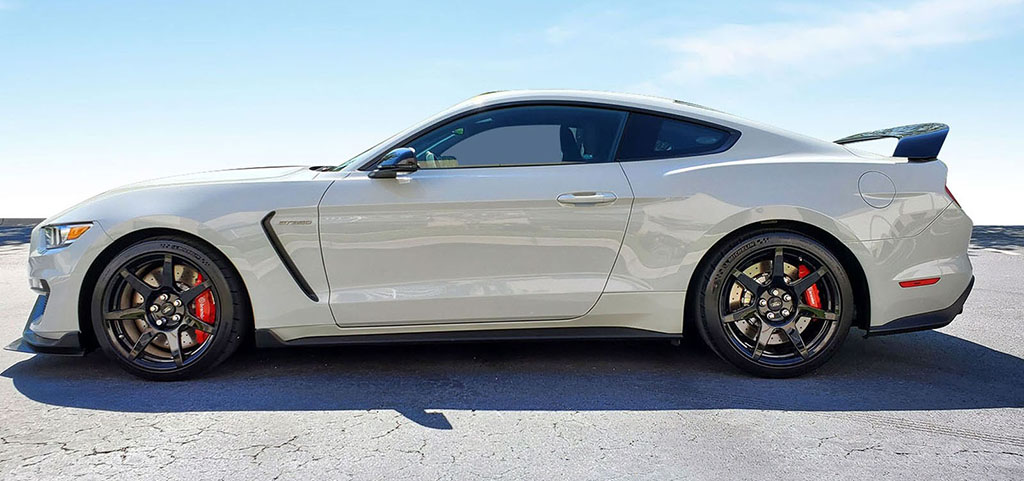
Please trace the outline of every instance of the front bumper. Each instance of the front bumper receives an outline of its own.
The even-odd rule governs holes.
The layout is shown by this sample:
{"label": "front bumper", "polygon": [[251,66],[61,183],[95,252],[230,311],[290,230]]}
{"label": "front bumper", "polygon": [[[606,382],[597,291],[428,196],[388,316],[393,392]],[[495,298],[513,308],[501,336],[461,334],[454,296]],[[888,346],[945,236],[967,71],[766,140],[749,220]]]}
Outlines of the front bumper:
{"label": "front bumper", "polygon": [[7,345],[5,349],[9,351],[49,354],[80,356],[85,354],[78,332],[68,332],[55,339],[48,338],[40,336],[31,330],[30,325],[44,314],[49,296],[41,293],[37,298],[23,332],[23,336]]}
{"label": "front bumper", "polygon": [[[78,354],[82,349],[80,345],[87,340],[79,333],[83,330],[80,321],[80,296],[87,270],[111,240],[98,221],[93,221],[93,227],[71,244],[65,247],[53,249],[42,248],[43,236],[40,231],[42,225],[38,225],[32,230],[28,262],[28,278],[31,289],[42,297],[33,308],[23,335],[23,342],[15,342],[7,348],[33,352]],[[45,223],[62,223],[63,219],[43,221]]]}
{"label": "front bumper", "polygon": [[973,287],[975,279],[973,275],[965,290],[955,302],[947,308],[935,311],[903,317],[879,326],[873,326],[867,331],[867,336],[885,335],[941,328],[951,323],[956,316],[963,312],[963,307]]}

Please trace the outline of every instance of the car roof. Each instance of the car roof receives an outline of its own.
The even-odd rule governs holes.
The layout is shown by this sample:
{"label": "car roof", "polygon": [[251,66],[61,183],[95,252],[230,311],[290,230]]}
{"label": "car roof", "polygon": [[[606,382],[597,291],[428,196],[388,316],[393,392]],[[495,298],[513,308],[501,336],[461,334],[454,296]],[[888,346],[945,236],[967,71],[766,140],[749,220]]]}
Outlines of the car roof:
{"label": "car roof", "polygon": [[592,102],[637,107],[645,107],[654,110],[675,111],[733,118],[739,120],[739,118],[727,113],[708,107],[694,103],[659,96],[594,90],[552,89],[538,89],[534,90],[501,90],[485,92],[468,99],[465,103],[487,104],[520,101],[571,101]]}
{"label": "car roof", "polygon": [[607,91],[558,89],[540,89],[538,90],[503,90],[482,93],[456,105],[442,113],[438,117],[449,115],[453,113],[497,104],[538,101],[563,102],[589,102],[662,112],[681,116],[720,125],[738,130],[746,135],[754,132],[774,138],[776,143],[780,142],[790,144],[789,148],[794,151],[825,153],[836,155],[849,154],[848,150],[836,144],[737,116],[698,104],[659,96],[623,93]]}
{"label": "car roof", "polygon": [[836,144],[739,117],[696,104],[657,96],[621,93],[605,91],[546,89],[542,90],[507,90],[482,93],[435,114],[397,133],[365,152],[371,158],[381,155],[397,141],[449,118],[479,109],[521,102],[584,102],[659,112],[689,118],[738,130],[741,134],[740,139],[727,152],[731,157],[746,158],[792,154],[799,154],[834,157],[839,156],[854,156],[850,151]]}

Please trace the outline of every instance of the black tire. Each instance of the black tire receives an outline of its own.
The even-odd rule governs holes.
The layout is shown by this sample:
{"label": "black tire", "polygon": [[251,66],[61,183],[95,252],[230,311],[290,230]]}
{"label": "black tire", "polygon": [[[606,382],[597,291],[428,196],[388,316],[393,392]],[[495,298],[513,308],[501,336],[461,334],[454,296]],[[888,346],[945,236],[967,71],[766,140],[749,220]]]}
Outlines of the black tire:
{"label": "black tire", "polygon": [[[226,259],[212,249],[189,238],[174,236],[162,236],[141,241],[126,248],[112,259],[99,276],[93,291],[91,310],[92,324],[97,341],[103,352],[130,373],[149,380],[172,381],[195,377],[215,367],[236,351],[246,337],[248,329],[248,304],[242,283]],[[202,314],[195,312],[200,301],[209,310]],[[170,278],[164,276],[164,265],[172,265]]]}
{"label": "black tire", "polygon": [[[746,372],[762,377],[781,378],[798,376],[813,371],[829,360],[840,348],[848,333],[854,316],[854,296],[851,282],[841,262],[821,243],[800,233],[785,231],[758,231],[736,238],[710,253],[709,261],[699,273],[693,316],[704,341],[720,357]],[[781,257],[781,271],[774,268]]]}

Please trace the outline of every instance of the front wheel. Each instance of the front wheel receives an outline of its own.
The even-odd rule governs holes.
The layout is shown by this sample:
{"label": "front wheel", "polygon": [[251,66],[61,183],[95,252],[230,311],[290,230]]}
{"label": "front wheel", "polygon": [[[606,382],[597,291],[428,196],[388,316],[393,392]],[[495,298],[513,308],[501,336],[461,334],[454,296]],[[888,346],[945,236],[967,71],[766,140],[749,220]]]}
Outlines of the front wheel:
{"label": "front wheel", "polygon": [[247,323],[245,298],[240,281],[222,256],[212,250],[189,239],[176,237],[162,237],[146,240],[132,245],[114,257],[98,277],[92,300],[92,326],[101,349],[130,373],[152,380],[177,380],[195,376],[220,363],[236,350],[241,343]]}
{"label": "front wheel", "polygon": [[819,367],[836,353],[849,331],[853,316],[853,290],[849,277],[839,260],[819,242],[801,234],[790,232],[760,232],[739,238],[716,251],[702,274],[700,290],[697,295],[697,326],[708,345],[721,357],[743,370],[763,377],[789,377],[801,375]]}

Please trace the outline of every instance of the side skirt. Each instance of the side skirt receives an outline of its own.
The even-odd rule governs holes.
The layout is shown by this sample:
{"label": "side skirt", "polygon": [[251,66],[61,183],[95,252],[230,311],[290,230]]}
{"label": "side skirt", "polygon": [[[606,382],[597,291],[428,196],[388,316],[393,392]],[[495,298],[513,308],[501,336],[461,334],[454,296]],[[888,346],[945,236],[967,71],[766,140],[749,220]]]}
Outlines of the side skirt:
{"label": "side skirt", "polygon": [[616,327],[566,327],[560,328],[514,329],[416,333],[378,334],[308,337],[283,342],[271,329],[258,329],[255,334],[257,347],[325,346],[410,343],[484,342],[524,340],[577,340],[600,339],[611,340],[650,339],[681,340],[681,335],[632,328]]}

